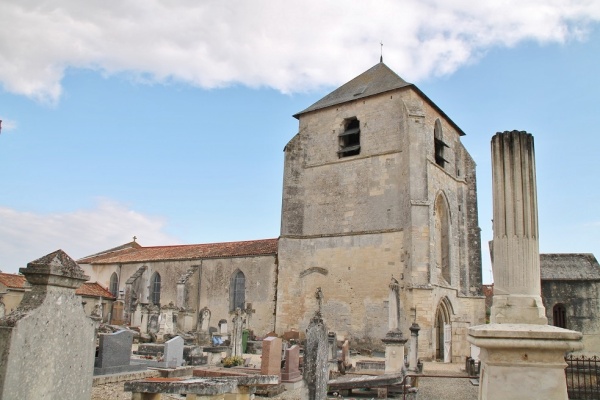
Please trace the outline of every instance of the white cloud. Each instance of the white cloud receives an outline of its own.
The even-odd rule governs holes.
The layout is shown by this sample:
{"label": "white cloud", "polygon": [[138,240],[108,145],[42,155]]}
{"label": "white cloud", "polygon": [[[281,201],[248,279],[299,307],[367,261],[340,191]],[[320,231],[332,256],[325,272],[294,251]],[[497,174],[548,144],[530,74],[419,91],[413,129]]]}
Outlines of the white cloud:
{"label": "white cloud", "polygon": [[0,129],[0,133],[5,132],[14,131],[17,127],[17,122],[13,120],[7,119],[0,116],[0,122],[1,120]]}
{"label": "white cloud", "polygon": [[163,232],[165,221],[160,218],[143,215],[115,202],[103,199],[99,201],[95,208],[65,213],[45,214],[37,214],[29,212],[23,212],[0,206],[0,269],[4,272],[16,272],[28,262],[57,250],[61,249],[75,259],[130,242],[135,234],[139,238],[138,242],[145,246],[177,243],[177,240]]}
{"label": "white cloud", "polygon": [[492,46],[512,46],[522,41],[559,42],[583,37],[588,24],[600,21],[600,2],[575,0],[457,0],[450,2],[443,0],[367,0],[358,2],[305,0],[278,2],[266,0],[194,1],[126,0],[119,2],[63,0],[48,2],[7,0],[0,3],[0,81],[6,90],[45,101],[56,101],[61,95],[61,81],[68,67],[91,68],[107,74],[126,73],[143,80],[160,81],[176,80],[207,88],[239,83],[252,86],[269,86],[285,92],[303,91],[323,85],[336,85],[374,63],[379,58],[379,41],[384,40],[384,61],[406,78],[413,81],[431,75],[451,73]]}

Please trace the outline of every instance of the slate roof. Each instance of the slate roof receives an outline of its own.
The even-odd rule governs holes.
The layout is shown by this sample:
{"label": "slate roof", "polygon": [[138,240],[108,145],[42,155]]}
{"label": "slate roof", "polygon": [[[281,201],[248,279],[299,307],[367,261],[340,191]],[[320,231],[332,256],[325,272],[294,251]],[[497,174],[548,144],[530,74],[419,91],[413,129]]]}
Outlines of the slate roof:
{"label": "slate roof", "polygon": [[278,239],[265,239],[261,240],[202,244],[144,247],[126,248],[108,253],[105,252],[83,258],[77,261],[82,264],[105,264],[176,260],[190,260],[206,258],[217,258],[250,256],[267,255],[273,255],[277,254],[277,245]]}
{"label": "slate roof", "polygon": [[415,91],[444,117],[457,131],[461,135],[466,135],[444,112],[419,89],[413,84],[407,82],[399,76],[384,63],[380,62],[361,74],[327,95],[307,108],[293,116],[298,119],[300,115],[317,110],[351,101],[368,97],[390,91],[405,88],[411,88]]}
{"label": "slate roof", "polygon": [[115,300],[115,297],[105,288],[101,285],[96,282],[84,282],[76,291],[76,295],[95,297],[101,297],[109,299]]}
{"label": "slate roof", "polygon": [[600,266],[594,255],[590,253],[568,253],[564,254],[540,254],[541,278],[543,280],[600,280]]}
{"label": "slate roof", "polygon": [[26,279],[23,275],[4,273],[0,273],[0,282],[4,285],[9,288],[16,289],[24,289],[28,285]]}

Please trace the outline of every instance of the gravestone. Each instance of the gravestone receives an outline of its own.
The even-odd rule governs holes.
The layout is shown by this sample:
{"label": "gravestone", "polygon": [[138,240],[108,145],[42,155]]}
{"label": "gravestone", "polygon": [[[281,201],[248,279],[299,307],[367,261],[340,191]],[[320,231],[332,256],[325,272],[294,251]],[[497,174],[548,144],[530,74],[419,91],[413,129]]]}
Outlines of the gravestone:
{"label": "gravestone", "polygon": [[242,342],[243,318],[241,310],[238,307],[235,311],[234,316],[232,320],[232,331],[231,342],[232,356],[242,356],[243,354]]}
{"label": "gravestone", "polygon": [[205,306],[199,313],[198,319],[197,330],[197,337],[199,345],[211,345],[210,334],[210,320],[211,314],[210,310]]}
{"label": "gravestone", "polygon": [[156,334],[159,330],[159,314],[153,313],[151,313],[150,315],[149,313],[148,333]]}
{"label": "gravestone", "polygon": [[113,304],[111,318],[111,322],[109,322],[113,325],[123,325],[124,323],[124,305],[122,301],[115,301]]}
{"label": "gravestone", "polygon": [[99,352],[94,364],[94,375],[101,375],[135,371],[145,369],[145,366],[137,364],[131,364],[131,352],[134,333],[132,331],[123,330],[109,334],[99,334]]}
{"label": "gravestone", "polygon": [[328,332],[329,359],[332,360],[336,360],[337,358],[337,351],[338,353],[337,346],[337,336],[335,332]]}
{"label": "gravestone", "polygon": [[270,337],[263,340],[263,344],[261,366],[261,375],[276,375],[280,376],[281,368],[281,364],[282,342],[280,338],[274,337]]}
{"label": "gravestone", "polygon": [[228,327],[227,320],[223,319],[222,318],[219,322],[218,327],[219,325],[219,333],[221,336],[222,340],[227,340],[228,338]]}
{"label": "gravestone", "polygon": [[142,324],[142,315],[143,317],[142,311],[142,307],[141,303],[137,303],[136,309],[135,310],[133,314],[131,326],[134,327],[140,327]]}
{"label": "gravestone", "polygon": [[296,382],[302,380],[299,368],[299,351],[300,349],[298,345],[295,345],[285,350],[285,363],[281,377],[281,381],[285,383],[288,382]]}
{"label": "gravestone", "polygon": [[149,313],[148,306],[144,306],[142,307],[141,316],[140,334],[145,335],[148,333],[149,317]]}
{"label": "gravestone", "polygon": [[25,292],[19,307],[0,320],[0,399],[87,399],[91,398],[93,364],[94,360],[94,322],[86,316],[81,304],[81,297],[74,292],[84,282],[89,279],[78,265],[61,249],[31,262],[19,270],[32,286],[30,291]]}
{"label": "gravestone", "polygon": [[343,367],[344,371],[350,370],[352,367],[352,363],[350,357],[350,348],[349,341],[345,340],[342,346],[341,357],[341,363]]}
{"label": "gravestone", "polygon": [[164,343],[164,360],[166,368],[175,368],[180,367],[183,363],[184,340],[179,336],[177,336]]}

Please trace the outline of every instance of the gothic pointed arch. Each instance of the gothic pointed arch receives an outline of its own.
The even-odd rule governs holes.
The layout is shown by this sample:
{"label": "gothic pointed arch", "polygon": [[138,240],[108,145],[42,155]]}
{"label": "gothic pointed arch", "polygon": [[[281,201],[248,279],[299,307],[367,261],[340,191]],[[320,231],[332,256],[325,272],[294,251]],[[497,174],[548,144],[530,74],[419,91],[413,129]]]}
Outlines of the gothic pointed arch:
{"label": "gothic pointed arch", "polygon": [[440,192],[436,198],[434,208],[434,240],[435,256],[434,260],[436,268],[441,272],[441,278],[448,284],[452,284],[451,275],[450,242],[450,214],[448,202],[444,193]]}
{"label": "gothic pointed arch", "polygon": [[231,276],[230,287],[230,311],[234,311],[236,308],[245,309],[245,301],[246,279],[244,274],[241,270],[237,269]]}
{"label": "gothic pointed arch", "polygon": [[152,304],[159,305],[160,305],[161,278],[160,274],[158,272],[154,272],[151,277],[150,282],[150,289],[149,300]]}
{"label": "gothic pointed arch", "polygon": [[436,309],[434,327],[435,341],[434,339],[435,353],[435,359],[442,360],[445,362],[451,362],[451,344],[452,340],[451,321],[451,317],[454,313],[452,305],[447,297],[443,297],[440,301]]}

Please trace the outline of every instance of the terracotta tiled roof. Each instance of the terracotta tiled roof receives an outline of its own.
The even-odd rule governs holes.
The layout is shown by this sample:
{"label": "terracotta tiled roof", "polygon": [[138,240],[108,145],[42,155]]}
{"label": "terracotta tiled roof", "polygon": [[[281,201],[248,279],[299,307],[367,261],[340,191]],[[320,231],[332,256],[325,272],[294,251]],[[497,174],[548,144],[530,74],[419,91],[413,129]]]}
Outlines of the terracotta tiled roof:
{"label": "terracotta tiled roof", "polygon": [[76,294],[82,296],[101,297],[114,300],[115,298],[108,290],[99,284],[95,282],[85,282],[76,290]]}
{"label": "terracotta tiled roof", "polygon": [[18,289],[24,289],[27,283],[25,277],[22,275],[4,273],[0,273],[0,282],[4,285],[9,288]]}
{"label": "terracotta tiled roof", "polygon": [[130,263],[152,261],[177,260],[189,260],[207,258],[213,258],[236,257],[266,255],[275,255],[277,252],[277,245],[278,239],[265,239],[261,240],[219,243],[184,245],[128,248],[106,254],[102,254],[95,256],[91,256],[78,260],[78,263],[85,264],[103,264]]}

